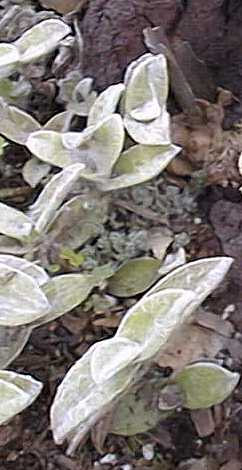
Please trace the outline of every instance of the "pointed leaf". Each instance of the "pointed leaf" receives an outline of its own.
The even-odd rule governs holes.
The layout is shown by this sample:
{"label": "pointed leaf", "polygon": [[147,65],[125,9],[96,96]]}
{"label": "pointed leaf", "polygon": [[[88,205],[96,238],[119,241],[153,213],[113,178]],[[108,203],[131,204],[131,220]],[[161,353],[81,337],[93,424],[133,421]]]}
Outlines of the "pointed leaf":
{"label": "pointed leaf", "polygon": [[124,84],[120,83],[120,84],[110,86],[99,95],[95,101],[89,112],[88,121],[87,125],[89,126],[99,124],[97,123],[105,118],[114,113],[120,100],[122,94],[125,88]]}
{"label": "pointed leaf", "polygon": [[14,106],[10,106],[2,101],[0,103],[0,133],[4,135],[7,138],[19,144],[25,145],[28,138],[31,133],[37,131],[41,128],[40,124],[31,116],[22,110]]}
{"label": "pointed leaf", "polygon": [[0,326],[0,369],[5,369],[21,353],[29,338],[32,330],[32,328],[23,326],[13,327],[8,327]]}
{"label": "pointed leaf", "polygon": [[180,266],[184,265],[186,262],[186,253],[184,249],[185,248],[180,247],[176,252],[168,254],[165,258],[159,270],[159,276],[163,276],[167,274]]}
{"label": "pointed leaf", "polygon": [[233,261],[232,258],[226,257],[216,257],[212,258],[207,258],[191,262],[174,270],[156,284],[145,296],[153,295],[153,293],[161,292],[163,289],[172,288],[180,288],[194,291],[195,296],[194,301],[189,308],[193,311],[201,304],[212,291],[216,289],[227,273],[230,268]]}
{"label": "pointed leaf", "polygon": [[140,122],[134,119],[130,116],[128,114],[124,116],[124,125],[127,131],[134,141],[138,143],[138,144],[154,146],[155,145],[166,146],[171,144],[170,127],[170,118],[168,113],[165,108],[161,115],[154,120],[149,122]]}
{"label": "pointed leaf", "polygon": [[46,123],[43,127],[43,129],[49,130],[57,132],[64,132],[65,125],[67,120],[70,115],[70,113],[69,111],[65,111],[55,115],[50,119]]}
{"label": "pointed leaf", "polygon": [[179,147],[172,145],[167,147],[163,146],[154,146],[136,145],[131,147],[126,151],[122,153],[115,167],[115,171],[119,176],[111,178],[100,185],[101,189],[105,191],[113,190],[127,187],[142,183],[160,174],[180,151]]}
{"label": "pointed leaf", "polygon": [[7,326],[15,326],[27,324],[44,315],[49,311],[50,306],[46,297],[39,287],[35,279],[24,273],[18,270],[3,264],[0,264],[0,302],[1,306],[0,315],[0,325]]}
{"label": "pointed leaf", "polygon": [[5,43],[0,43],[0,78],[8,77],[16,69],[19,64],[19,58],[20,60],[18,49],[13,44]]}
{"label": "pointed leaf", "polygon": [[108,203],[108,199],[97,193],[92,192],[87,194],[75,197],[63,205],[56,214],[56,215],[48,230],[53,237],[56,230],[58,241],[61,241],[62,245],[66,248],[76,249],[83,245],[89,239],[97,236],[103,229],[103,225],[107,217]]}
{"label": "pointed leaf", "polygon": [[149,121],[158,118],[161,113],[164,106],[165,106],[168,94],[168,81],[167,64],[165,56],[162,54],[156,55],[146,54],[132,63],[127,69],[125,76],[126,91],[125,96],[125,112],[129,114],[133,119],[141,121]]}
{"label": "pointed leaf", "polygon": [[82,303],[88,296],[95,285],[95,284],[91,275],[77,274],[65,274],[51,278],[46,284],[42,286],[42,290],[48,300],[50,307],[49,312],[39,320],[37,320],[30,326],[38,326],[53,320],[70,311]]}
{"label": "pointed leaf", "polygon": [[239,382],[240,376],[238,373],[233,373],[217,364],[205,362],[199,362],[185,367],[181,372],[176,375],[176,381],[181,388],[184,395],[184,406],[190,409],[208,408],[224,401],[233,391]]}
{"label": "pointed leaf", "polygon": [[152,258],[146,257],[141,258],[132,259],[122,265],[109,280],[108,283],[107,290],[113,295],[123,297],[130,297],[136,295],[145,291],[156,281],[159,276],[158,272],[161,264],[159,260]]}
{"label": "pointed leaf", "polygon": [[31,277],[36,281],[39,286],[41,286],[46,283],[49,279],[49,277],[45,270],[41,267],[23,258],[18,257],[10,255],[6,255],[0,254],[0,264],[4,264],[12,268],[16,269],[23,272]]}
{"label": "pointed leaf", "polygon": [[51,408],[51,426],[55,442],[60,445],[66,439],[74,439],[82,433],[85,435],[93,424],[104,414],[106,409],[114,399],[117,396],[129,385],[136,372],[136,367],[124,369],[115,376],[105,382],[105,386],[101,388],[92,380],[91,371],[91,360],[93,352],[98,346],[96,343],[88,352],[71,367],[64,379],[58,388],[54,401]]}
{"label": "pointed leaf", "polygon": [[23,244],[22,244],[15,239],[2,235],[0,235],[0,253],[6,253],[16,255],[22,255],[26,254],[26,251],[28,251],[27,245]]}
{"label": "pointed leaf", "polygon": [[32,158],[26,162],[23,168],[23,177],[26,182],[33,188],[35,188],[41,181],[44,177],[48,175],[51,169],[50,165],[46,163],[43,162],[35,157]]}
{"label": "pointed leaf", "polygon": [[58,209],[82,173],[84,166],[83,164],[76,164],[70,166],[51,178],[50,182],[45,187],[36,201],[30,208],[28,212],[29,217],[35,224],[35,229],[40,233],[44,232],[48,225],[54,217]]}
{"label": "pointed leaf", "polygon": [[155,356],[166,344],[170,338],[181,326],[187,318],[186,313],[186,309],[194,299],[194,295],[192,291],[188,291],[174,288],[163,291],[153,295],[143,297],[136,305],[129,310],[121,322],[116,334],[117,337],[127,338],[131,341],[139,343],[142,349],[140,360],[145,361]]}
{"label": "pointed leaf", "polygon": [[31,134],[27,140],[26,145],[30,152],[38,158],[43,161],[52,165],[57,166],[63,168],[73,163],[73,159],[71,157],[72,152],[63,145],[62,136],[60,132],[49,130],[40,130]]}
{"label": "pointed leaf", "polygon": [[123,147],[125,134],[122,120],[119,114],[111,114],[98,123],[96,126],[91,126],[87,128],[80,134],[80,141],[78,149],[79,158],[87,164],[87,168],[93,169],[103,175],[110,176],[112,168],[120,155]]}
{"label": "pointed leaf", "polygon": [[42,387],[43,387],[42,383],[32,378],[31,376],[27,375],[18,374],[14,372],[6,371],[0,371],[0,425],[2,425],[29,406],[37,397],[41,391]]}
{"label": "pointed leaf", "polygon": [[19,51],[21,63],[23,64],[35,61],[39,59],[43,56],[53,51],[59,44],[61,40],[69,34],[71,34],[71,28],[66,24],[62,21],[57,19],[49,19],[39,23],[28,30],[14,43],[18,50]]}
{"label": "pointed leaf", "polygon": [[139,344],[129,340],[125,338],[120,338],[114,337],[96,344],[96,347],[93,352],[90,363],[91,369],[92,378],[96,384],[101,384],[112,377],[132,363],[139,355],[141,351]]}
{"label": "pointed leaf", "polygon": [[18,210],[4,204],[0,202],[0,233],[16,239],[21,241],[30,236],[33,228],[31,221],[25,214]]}

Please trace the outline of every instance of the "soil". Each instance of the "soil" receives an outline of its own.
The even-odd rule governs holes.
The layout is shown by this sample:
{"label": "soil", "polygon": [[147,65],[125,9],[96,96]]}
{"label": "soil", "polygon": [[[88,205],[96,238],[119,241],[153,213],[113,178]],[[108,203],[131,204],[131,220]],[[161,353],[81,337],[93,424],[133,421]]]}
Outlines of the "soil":
{"label": "soil", "polygon": [[[0,428],[0,470],[111,470],[175,470],[242,470],[242,383],[238,386],[235,393],[223,404],[200,416],[178,409],[174,416],[159,424],[150,432],[127,438],[109,435],[101,449],[97,450],[90,438],[74,457],[65,456],[65,447],[58,447],[54,444],[49,425],[49,410],[56,388],[69,368],[95,341],[112,336],[125,309],[122,303],[117,314],[99,316],[95,311],[86,312],[80,307],[56,321],[35,330],[23,352],[11,365],[12,369],[31,374],[45,384],[39,399],[29,408],[5,426]],[[231,90],[238,99],[242,98],[241,76],[242,72],[242,6],[239,0],[126,0],[90,0],[79,13],[79,20],[84,40],[84,73],[95,78],[96,87],[100,90],[113,83],[119,82],[127,65],[145,51],[142,32],[145,27],[162,24],[171,44],[177,38],[188,40],[198,58],[205,61],[215,86],[222,86]],[[229,184],[226,188],[213,184],[194,194],[196,206],[192,211],[183,208],[180,214],[168,215],[168,225],[178,234],[185,232],[189,234],[189,242],[186,246],[188,260],[222,254],[234,257],[234,265],[226,281],[205,305],[217,315],[228,318],[234,329],[230,347],[221,353],[222,361],[232,369],[242,373],[242,199],[240,191]],[[6,198],[2,201],[23,208],[33,200],[40,188],[31,191],[22,180],[20,170],[28,155],[21,147],[11,145],[5,154],[0,179],[1,188],[25,188],[19,196]],[[39,92],[28,106],[42,120],[55,113],[58,107],[53,96],[43,105],[44,92]],[[159,210],[151,206],[153,218],[146,218],[147,212],[136,215],[139,227],[150,226],[161,227]],[[242,108],[239,101],[234,103],[227,115],[227,126],[242,116]],[[142,448],[147,444],[154,445],[155,455],[150,461],[144,458]],[[191,183],[191,178],[187,177],[177,183],[181,185],[181,191]],[[130,211],[122,209],[119,216],[131,220]],[[101,458],[110,454],[116,456],[109,465]],[[211,428],[211,432],[206,437],[206,430]]]}

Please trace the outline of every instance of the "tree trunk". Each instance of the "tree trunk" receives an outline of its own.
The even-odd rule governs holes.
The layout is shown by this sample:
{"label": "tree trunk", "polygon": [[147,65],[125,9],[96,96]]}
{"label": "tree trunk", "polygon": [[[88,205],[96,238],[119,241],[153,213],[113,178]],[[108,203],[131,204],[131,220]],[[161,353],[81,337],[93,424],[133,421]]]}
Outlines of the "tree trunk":
{"label": "tree trunk", "polygon": [[[242,98],[242,0],[91,0],[81,25],[85,43],[84,63],[85,75],[94,76],[96,87],[100,90],[110,84],[119,82],[127,65],[146,50],[143,40],[143,29],[148,26],[155,26],[162,25],[171,42],[178,38],[188,41],[196,55],[206,63],[216,86],[221,86],[231,90],[238,98]],[[242,108],[238,103],[235,110],[238,116],[242,116]]]}

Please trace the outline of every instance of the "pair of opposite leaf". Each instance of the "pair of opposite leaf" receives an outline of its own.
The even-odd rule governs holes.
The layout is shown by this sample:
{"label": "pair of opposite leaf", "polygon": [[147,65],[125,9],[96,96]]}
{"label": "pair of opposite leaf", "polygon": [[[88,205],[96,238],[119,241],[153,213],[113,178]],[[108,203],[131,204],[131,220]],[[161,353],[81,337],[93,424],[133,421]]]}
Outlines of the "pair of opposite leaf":
{"label": "pair of opposite leaf", "polygon": [[[166,103],[168,91],[168,80],[166,59],[162,54],[155,56],[151,54],[146,54],[128,67],[123,84],[119,84],[111,86],[98,96],[92,105],[89,112],[86,129],[81,132],[68,131],[65,129],[68,117],[72,111],[67,111],[56,116],[42,128],[39,123],[26,113],[15,107],[2,104],[0,111],[1,120],[0,131],[4,136],[18,143],[26,145],[33,155],[43,162],[64,168],[74,163],[81,162],[86,165],[86,169],[82,172],[82,177],[96,182],[100,190],[107,191],[139,184],[152,178],[160,173],[180,151],[179,147],[171,144],[170,135],[169,116],[166,110]],[[90,94],[90,80],[84,79],[80,84],[83,96]],[[136,144],[123,151],[125,139],[125,129]],[[117,113],[117,108],[120,103],[121,114]]]}
{"label": "pair of opposite leaf", "polygon": [[75,164],[69,166],[56,175],[52,177],[35,202],[26,213],[1,203],[0,204],[0,242],[0,252],[4,253],[21,254],[28,253],[33,256],[40,249],[43,242],[44,238],[51,240],[67,227],[68,228],[63,235],[68,247],[73,249],[77,248],[87,241],[90,237],[98,234],[105,219],[107,210],[107,199],[92,192],[87,195],[78,195],[63,203],[82,173],[84,166],[83,164]]}
{"label": "pair of opposite leaf", "polygon": [[[112,406],[146,371],[149,364],[160,351],[164,350],[174,335],[185,322],[191,321],[193,312],[218,285],[226,274],[232,262],[231,258],[213,258],[196,261],[188,264],[173,271],[161,280],[135,305],[126,313],[114,337],[94,344],[80,360],[70,369],[57,391],[51,411],[51,423],[55,441],[59,444],[67,439],[70,443],[69,452],[73,451],[81,439],[89,430]],[[223,394],[219,393],[221,386],[216,388],[217,392],[212,404],[222,401],[229,395],[237,383],[239,378],[238,374],[231,374],[226,370],[224,381],[227,385]],[[178,380],[187,396],[187,406],[192,405],[189,395],[191,388],[187,387],[188,380],[184,380],[184,374]],[[188,374],[190,382],[192,376]],[[217,378],[217,368],[215,374]]]}
{"label": "pair of opposite leaf", "polygon": [[12,371],[2,370],[19,355],[28,340],[33,329],[57,318],[73,309],[86,299],[94,287],[102,283],[110,274],[108,270],[102,270],[88,274],[65,274],[49,278],[45,270],[35,264],[23,259],[9,255],[0,255],[0,300],[1,304],[0,323],[0,425],[5,423],[32,403],[42,389],[42,384],[29,376],[18,374]]}

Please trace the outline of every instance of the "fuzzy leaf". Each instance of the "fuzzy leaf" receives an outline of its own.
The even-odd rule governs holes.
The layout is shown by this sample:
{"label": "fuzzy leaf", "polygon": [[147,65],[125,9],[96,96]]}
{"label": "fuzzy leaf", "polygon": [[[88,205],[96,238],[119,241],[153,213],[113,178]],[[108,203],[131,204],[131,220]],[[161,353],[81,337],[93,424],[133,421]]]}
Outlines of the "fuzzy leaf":
{"label": "fuzzy leaf", "polygon": [[[125,134],[121,117],[117,114],[111,114],[98,123],[96,126],[91,126],[87,128],[81,133],[79,134],[79,143],[75,142],[78,148],[78,153],[80,160],[87,164],[87,168],[102,175],[109,176],[113,167],[121,153],[123,147]],[[69,133],[68,137],[72,142],[73,133]]]}
{"label": "fuzzy leaf", "polygon": [[21,353],[29,338],[32,330],[32,328],[24,326],[12,327],[8,327],[0,326],[0,369],[4,369]]}
{"label": "fuzzy leaf", "polygon": [[190,409],[195,409],[208,408],[224,401],[233,391],[239,382],[240,376],[238,373],[233,373],[217,364],[205,362],[199,362],[185,367],[181,372],[177,374],[175,379],[184,394],[184,406]]}
{"label": "fuzzy leaf", "polygon": [[17,326],[27,324],[44,315],[49,311],[50,306],[46,297],[39,287],[35,279],[21,271],[8,266],[4,264],[0,264],[0,302],[1,306],[0,315],[0,325],[7,326]]}
{"label": "fuzzy leaf", "polygon": [[127,187],[142,183],[160,174],[180,151],[179,147],[173,145],[169,146],[154,146],[136,145],[131,147],[126,151],[122,153],[115,167],[115,172],[119,175],[108,180],[101,184],[101,189],[105,191],[113,190]]}
{"label": "fuzzy leaf", "polygon": [[31,376],[27,375],[18,374],[14,372],[6,371],[0,371],[0,425],[3,425],[16,415],[32,404],[39,394],[43,386],[42,383],[32,378]]}
{"label": "fuzzy leaf", "polygon": [[23,258],[18,257],[10,255],[6,255],[0,254],[0,264],[4,264],[10,267],[11,268],[21,271],[26,274],[33,278],[37,283],[40,287],[41,286],[46,283],[49,279],[49,277],[45,270],[41,267]]}
{"label": "fuzzy leaf", "polygon": [[7,138],[19,144],[25,145],[26,142],[30,134],[38,130],[42,127],[40,125],[33,117],[22,110],[14,106],[10,106],[5,103],[1,100],[0,103],[0,133],[4,135]]}
{"label": "fuzzy leaf", "polygon": [[166,256],[159,270],[159,277],[163,276],[167,274],[171,271],[186,263],[186,253],[184,249],[185,248],[180,247],[176,252],[171,253]]}
{"label": "fuzzy leaf", "polygon": [[132,363],[139,355],[141,351],[139,344],[123,338],[114,337],[96,344],[97,347],[94,350],[91,359],[91,372],[93,381],[97,384],[101,384],[112,377]]}
{"label": "fuzzy leaf", "polygon": [[120,100],[122,94],[125,88],[125,85],[120,83],[116,85],[111,85],[98,96],[90,110],[88,118],[87,126],[96,125],[100,121],[114,113]]}
{"label": "fuzzy leaf", "polygon": [[51,167],[46,163],[43,162],[35,157],[32,158],[26,162],[23,168],[23,177],[26,182],[33,188],[35,188],[41,181],[45,176],[47,176],[50,171]]}
{"label": "fuzzy leaf", "polygon": [[25,214],[18,210],[4,204],[0,202],[0,233],[16,239],[21,241],[30,236],[33,228],[31,221]]}
{"label": "fuzzy leaf", "polygon": [[71,248],[72,250],[80,247],[88,240],[93,237],[95,237],[102,231],[104,222],[106,221],[108,206],[108,200],[99,193],[92,192],[87,194],[74,197],[62,206],[57,213],[53,221],[48,229],[52,236],[57,232],[57,238],[65,248]]}
{"label": "fuzzy leaf", "polygon": [[39,320],[38,319],[30,326],[38,326],[53,320],[70,311],[84,301],[88,296],[95,285],[93,281],[92,275],[76,274],[65,274],[51,278],[46,284],[42,286],[42,290],[48,300],[50,307],[49,312]]}
{"label": "fuzzy leaf", "polygon": [[127,130],[135,142],[146,145],[168,145],[172,142],[170,140],[169,123],[169,116],[166,110],[166,103],[168,92],[168,84],[167,63],[164,55],[160,54],[155,56],[151,54],[145,54],[140,58],[129,66],[126,73],[125,78],[126,91],[124,99],[124,123]]}
{"label": "fuzzy leaf", "polygon": [[92,380],[91,371],[91,360],[93,352],[98,346],[96,343],[88,352],[71,367],[64,379],[58,388],[54,401],[51,408],[51,426],[55,442],[60,445],[66,439],[75,441],[75,437],[80,435],[80,433],[86,434],[92,425],[102,416],[105,409],[130,383],[136,372],[136,368],[122,370],[113,378],[105,382],[105,386],[100,387]]}
{"label": "fuzzy leaf", "polygon": [[0,43],[0,78],[8,77],[17,67],[19,63],[20,56],[18,50],[15,45],[7,43]]}
{"label": "fuzzy leaf", "polygon": [[127,338],[131,341],[139,343],[142,349],[142,352],[139,359],[145,361],[155,356],[166,344],[170,338],[178,329],[186,319],[186,310],[190,304],[194,301],[194,295],[192,291],[173,288],[152,295],[143,297],[136,305],[129,310],[121,322],[116,334],[117,337]]}
{"label": "fuzzy leaf", "polygon": [[71,28],[66,24],[62,21],[57,19],[49,19],[39,23],[28,30],[14,43],[18,50],[20,55],[20,60],[22,64],[23,64],[35,61],[39,59],[43,56],[53,51],[59,44],[62,39],[71,33]]}
{"label": "fuzzy leaf", "polygon": [[0,235],[0,253],[4,253],[16,255],[23,255],[25,254],[27,250],[27,246],[24,244],[22,244],[15,239],[13,238],[7,237],[9,236]]}
{"label": "fuzzy leaf", "polygon": [[65,111],[55,115],[50,119],[46,123],[43,127],[43,129],[49,130],[57,132],[63,132],[65,127],[66,122],[70,114],[69,111]]}
{"label": "fuzzy leaf", "polygon": [[44,232],[48,225],[54,217],[56,212],[77,180],[78,180],[83,170],[84,166],[83,164],[76,164],[70,166],[51,178],[50,182],[45,187],[36,201],[30,208],[28,212],[29,217],[35,224],[35,229],[40,233]]}
{"label": "fuzzy leaf", "polygon": [[156,119],[162,111],[162,107],[165,106],[168,94],[168,81],[167,64],[165,56],[161,54],[155,56],[149,53],[143,55],[137,60],[132,62],[130,66],[127,69],[125,76],[125,84],[127,88],[124,101],[125,111],[127,113],[136,120],[143,121],[148,121]]}
{"label": "fuzzy leaf", "polygon": [[142,258],[132,259],[123,264],[108,281],[107,290],[113,295],[123,297],[130,297],[136,295],[145,291],[157,280],[158,274],[159,269],[161,264],[159,260],[152,258],[144,257]]}
{"label": "fuzzy leaf", "polygon": [[127,131],[134,141],[138,143],[138,144],[154,146],[155,145],[166,146],[171,144],[170,127],[170,118],[168,112],[164,109],[163,113],[159,117],[153,121],[147,122],[140,122],[127,115],[124,116],[124,125]]}
{"label": "fuzzy leaf", "polygon": [[213,257],[194,261],[178,268],[170,273],[156,284],[146,295],[149,296],[168,288],[191,290],[195,293],[194,302],[190,305],[189,309],[194,310],[201,304],[212,291],[216,289],[227,273],[230,268],[233,261],[232,258],[226,257]]}
{"label": "fuzzy leaf", "polygon": [[30,135],[26,143],[27,148],[29,149],[31,153],[41,160],[52,165],[62,168],[66,167],[74,162],[71,157],[71,153],[63,144],[62,137],[62,133],[50,130],[39,130],[41,131],[34,132]]}
{"label": "fuzzy leaf", "polygon": [[96,125],[88,127],[82,132],[67,132],[62,134],[54,131],[44,130],[32,133],[28,139],[26,144],[29,150],[37,157],[46,162],[63,168],[67,166],[78,162],[87,164],[87,169],[93,172],[94,170],[102,174],[109,175],[113,166],[118,158],[122,149],[124,140],[124,130],[121,117],[116,114],[112,114]]}

